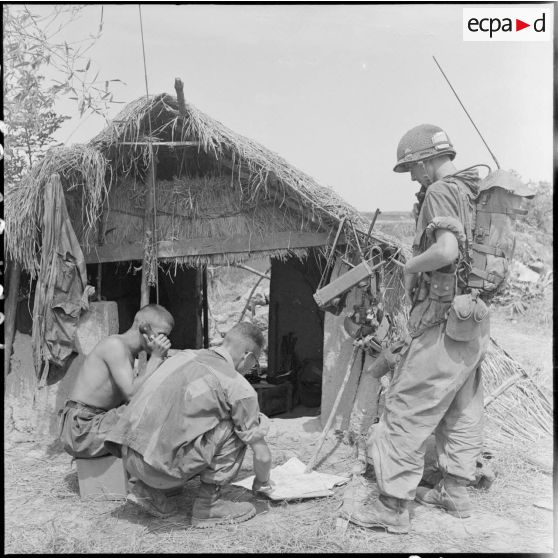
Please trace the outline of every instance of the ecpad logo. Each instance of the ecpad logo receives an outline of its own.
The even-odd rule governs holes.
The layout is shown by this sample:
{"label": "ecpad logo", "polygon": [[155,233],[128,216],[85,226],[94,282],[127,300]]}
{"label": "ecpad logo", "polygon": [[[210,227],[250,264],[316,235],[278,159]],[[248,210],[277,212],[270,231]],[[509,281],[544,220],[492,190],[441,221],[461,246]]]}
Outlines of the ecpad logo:
{"label": "ecpad logo", "polygon": [[[488,31],[491,39],[494,33],[500,31],[504,32],[519,31],[530,26],[530,24],[516,18],[515,21],[515,29],[513,28],[512,19],[508,18],[501,19],[499,18],[482,18],[484,19],[470,18],[467,23],[469,31],[474,32],[482,31],[484,32]],[[544,32],[546,25],[546,15],[544,12],[541,18],[535,20],[533,26],[534,30],[537,32]]]}
{"label": "ecpad logo", "polygon": [[505,8],[463,8],[463,41],[541,41],[550,40],[553,35],[552,27],[553,23],[553,6],[543,6],[532,8],[516,8],[512,6]]}

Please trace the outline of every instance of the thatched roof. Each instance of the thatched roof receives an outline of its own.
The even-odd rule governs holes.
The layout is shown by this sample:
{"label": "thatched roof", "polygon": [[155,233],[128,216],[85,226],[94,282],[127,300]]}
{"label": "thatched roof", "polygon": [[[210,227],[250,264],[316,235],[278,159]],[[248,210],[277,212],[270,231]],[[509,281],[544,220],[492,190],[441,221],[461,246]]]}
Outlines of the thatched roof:
{"label": "thatched roof", "polygon": [[[356,247],[355,234],[362,242],[369,225],[367,219],[329,188],[324,187],[276,154],[254,141],[235,133],[188,103],[180,106],[177,97],[164,93],[149,98],[143,97],[127,105],[107,127],[87,144],[51,149],[18,185],[10,188],[6,194],[7,247],[11,255],[34,275],[38,268],[44,186],[53,173],[59,173],[65,189],[68,208],[77,235],[84,247],[90,247],[102,239],[102,243],[137,247],[143,244],[143,221],[147,174],[150,168],[152,151],[148,142],[193,142],[188,146],[162,146],[157,148],[156,237],[158,241],[183,243],[193,238],[227,238],[237,235],[254,237],[289,231],[331,232],[331,242],[341,219],[346,218],[343,234],[347,243]],[[188,265],[234,263],[255,255],[249,252],[221,253],[191,255],[171,259]],[[280,249],[264,251],[259,254],[281,257],[291,254],[305,256],[306,248],[285,246]],[[387,248],[400,248],[399,241],[376,231],[371,240]]]}

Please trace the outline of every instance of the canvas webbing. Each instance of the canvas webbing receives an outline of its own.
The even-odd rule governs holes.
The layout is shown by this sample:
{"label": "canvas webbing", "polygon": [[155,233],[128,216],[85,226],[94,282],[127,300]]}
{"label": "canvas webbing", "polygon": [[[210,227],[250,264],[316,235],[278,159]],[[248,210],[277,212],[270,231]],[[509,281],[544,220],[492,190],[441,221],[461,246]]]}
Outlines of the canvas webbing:
{"label": "canvas webbing", "polygon": [[472,268],[470,273],[476,276],[491,282],[494,283],[496,278],[494,274],[486,272],[477,268]]}
{"label": "canvas webbing", "polygon": [[506,208],[507,209],[501,211],[493,210],[488,211],[483,209],[479,207],[478,212],[481,213],[502,214],[505,215],[527,215],[528,211],[526,209]]}
{"label": "canvas webbing", "polygon": [[474,243],[471,245],[473,250],[490,255],[498,257],[505,257],[505,252],[501,249],[495,246]]}

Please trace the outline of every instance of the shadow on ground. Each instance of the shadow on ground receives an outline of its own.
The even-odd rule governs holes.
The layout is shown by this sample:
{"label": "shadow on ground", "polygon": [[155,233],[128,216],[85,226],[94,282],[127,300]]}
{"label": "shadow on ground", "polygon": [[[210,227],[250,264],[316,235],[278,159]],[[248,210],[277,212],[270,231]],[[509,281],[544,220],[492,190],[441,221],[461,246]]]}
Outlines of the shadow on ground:
{"label": "shadow on ground", "polygon": [[[192,480],[187,483],[182,493],[168,498],[176,508],[174,513],[167,518],[155,518],[133,503],[126,501],[122,502],[119,506],[112,510],[111,515],[116,519],[147,527],[148,532],[169,532],[184,529],[195,529],[197,533],[203,531],[192,526],[191,521],[193,504],[199,489],[199,480]],[[250,502],[256,509],[256,516],[251,521],[256,519],[270,509],[270,503],[265,500],[255,499],[250,492],[235,486],[227,486],[222,491],[222,497],[227,500],[237,502]]]}

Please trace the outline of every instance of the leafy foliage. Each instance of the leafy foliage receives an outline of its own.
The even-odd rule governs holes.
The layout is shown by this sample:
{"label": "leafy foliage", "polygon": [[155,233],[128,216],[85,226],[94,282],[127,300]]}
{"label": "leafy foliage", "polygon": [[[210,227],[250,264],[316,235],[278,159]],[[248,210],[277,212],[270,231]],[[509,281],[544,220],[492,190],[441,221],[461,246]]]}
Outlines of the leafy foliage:
{"label": "leafy foliage", "polygon": [[[81,115],[91,112],[105,116],[109,103],[115,102],[109,88],[109,81],[97,82],[98,71],[92,78],[91,59],[87,58],[87,53],[101,35],[103,23],[102,16],[96,33],[73,43],[61,39],[65,32],[80,16],[84,6],[70,5],[51,6],[46,16],[36,16],[26,5],[3,5],[4,56],[4,98],[6,133],[5,181],[8,186],[19,181],[27,171],[44,153],[48,148],[56,144],[53,135],[68,117],[57,113],[54,106],[59,95],[64,95],[76,101]],[[47,69],[50,79],[46,78],[45,74]]]}
{"label": "leafy foliage", "polygon": [[536,323],[546,326],[552,321],[552,306],[553,274],[552,270],[541,274],[538,281],[534,283],[530,283],[513,278],[508,281],[504,290],[493,299],[492,303],[506,309],[509,319],[519,316],[526,316]]}
{"label": "leafy foliage", "polygon": [[17,84],[20,91],[11,97],[5,108],[6,119],[9,124],[9,133],[6,138],[6,153],[5,176],[8,183],[19,180],[23,175],[34,163],[37,157],[41,154],[50,146],[55,143],[52,135],[68,117],[57,114],[54,110],[55,97],[41,90],[41,82],[45,79],[40,76],[33,76],[30,72],[26,71],[21,74]]}
{"label": "leafy foliage", "polygon": [[527,216],[525,217],[525,221],[532,226],[547,233],[552,233],[553,215],[553,209],[552,188],[549,182],[542,181],[535,185],[532,185],[536,194],[532,201],[530,202]]}

